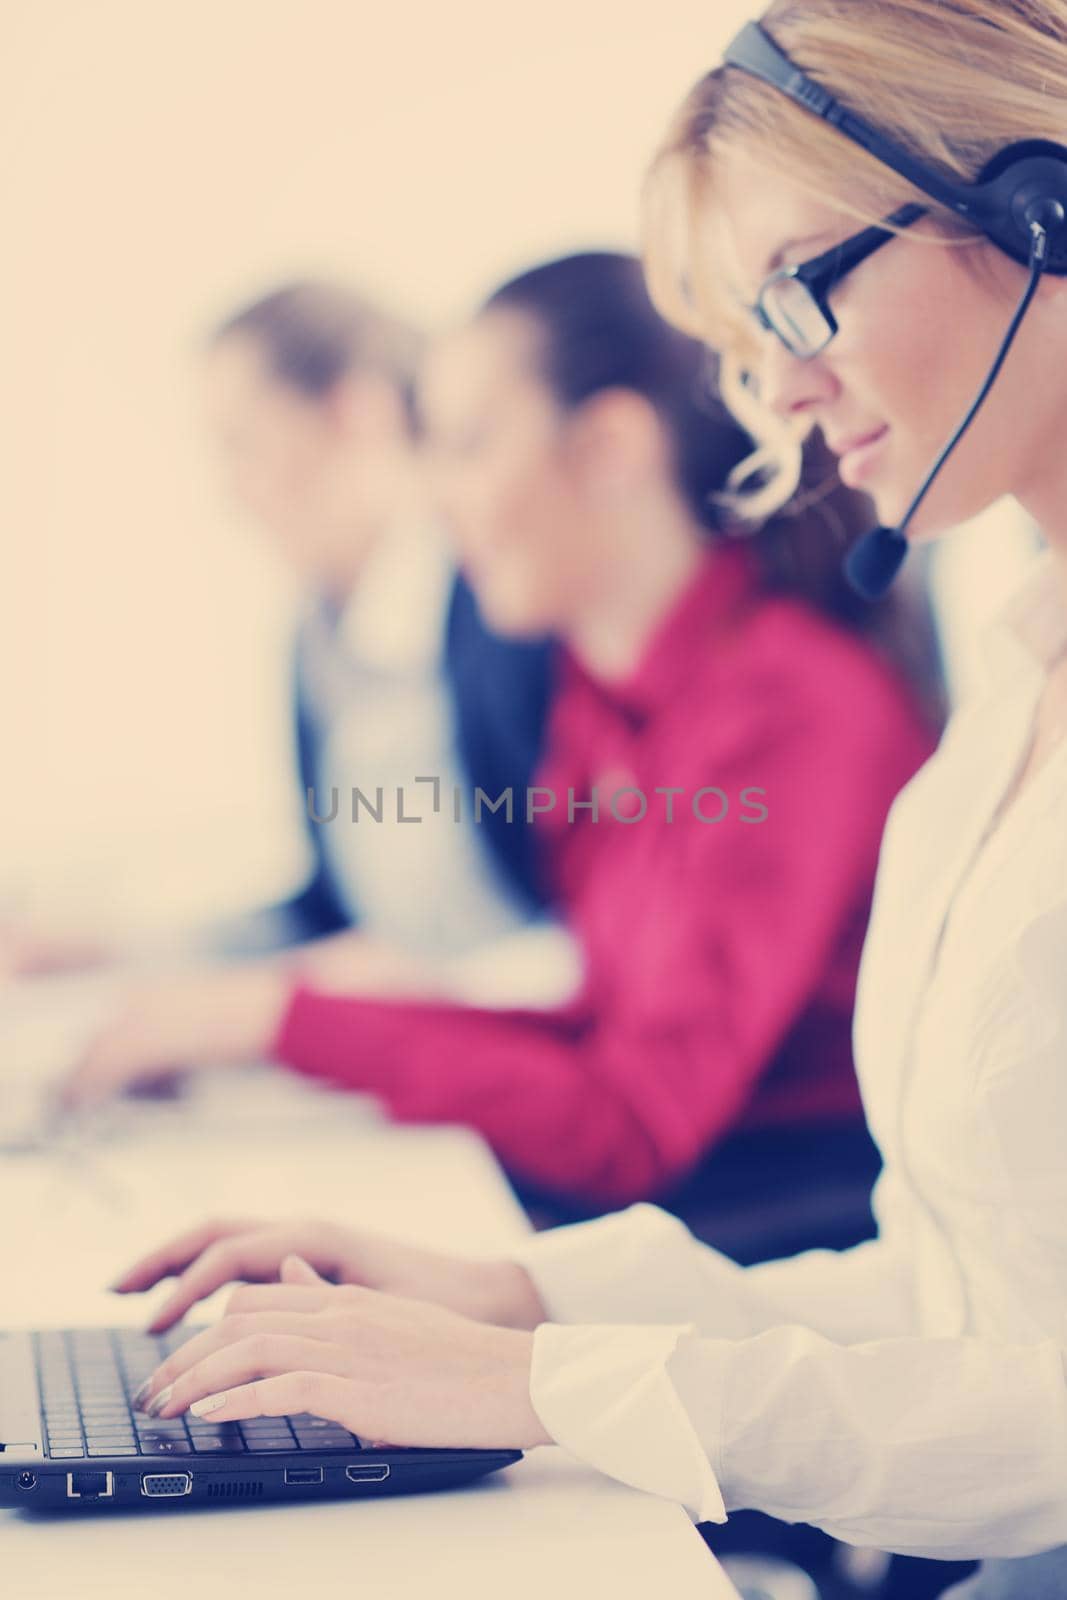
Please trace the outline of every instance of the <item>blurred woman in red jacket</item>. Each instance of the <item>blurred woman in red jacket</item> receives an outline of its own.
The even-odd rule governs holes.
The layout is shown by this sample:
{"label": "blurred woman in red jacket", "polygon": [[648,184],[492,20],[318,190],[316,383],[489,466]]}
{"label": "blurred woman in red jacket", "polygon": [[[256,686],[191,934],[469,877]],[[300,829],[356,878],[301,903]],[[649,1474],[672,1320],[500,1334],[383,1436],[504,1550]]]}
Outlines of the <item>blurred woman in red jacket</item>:
{"label": "blurred woman in red jacket", "polygon": [[839,488],[801,491],[796,512],[744,537],[720,497],[753,445],[717,402],[711,358],[654,313],[636,259],[607,253],[575,256],[534,269],[498,290],[469,325],[442,341],[426,369],[421,397],[428,455],[440,505],[488,625],[505,635],[557,637],[556,689],[535,789],[511,800],[538,831],[551,899],[580,946],[585,972],[572,999],[551,1010],[486,1009],[425,996],[375,994],[355,964],[341,994],[278,964],[186,981],[95,1042],[68,1091],[84,1099],[171,1066],[275,1056],[301,1072],[379,1096],[398,1119],[468,1123],[483,1134],[521,1186],[590,1207],[671,1193],[718,1146],[708,1171],[738,1167],[741,1190],[774,1187],[775,1173],[751,1171],[752,1160],[790,1161],[787,1197],[845,1147],[870,1154],[851,1063],[849,1021],[882,828],[892,799],[930,753],[935,727],[906,664],[907,610],[860,611],[839,576],[842,545],[866,523],[867,504]]}

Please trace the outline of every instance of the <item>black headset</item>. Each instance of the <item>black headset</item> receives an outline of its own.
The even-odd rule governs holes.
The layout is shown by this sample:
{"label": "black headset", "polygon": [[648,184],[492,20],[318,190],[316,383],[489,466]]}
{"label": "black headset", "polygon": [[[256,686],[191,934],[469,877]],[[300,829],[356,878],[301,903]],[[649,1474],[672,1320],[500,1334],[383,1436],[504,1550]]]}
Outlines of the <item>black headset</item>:
{"label": "black headset", "polygon": [[1067,276],[1067,146],[1041,139],[1018,141],[994,154],[973,182],[960,182],[937,172],[844,105],[791,61],[759,23],[746,24],[727,48],[722,62],[759,78],[829,124],[934,200],[977,228],[994,245],[1029,270],[1029,282],[986,379],[970,409],[940,453],[897,527],[879,526],[856,542],[845,557],[845,572],[851,584],[864,598],[877,599],[889,589],[909,550],[904,531],[941,470],[971,424],[993,386],[1044,273]]}

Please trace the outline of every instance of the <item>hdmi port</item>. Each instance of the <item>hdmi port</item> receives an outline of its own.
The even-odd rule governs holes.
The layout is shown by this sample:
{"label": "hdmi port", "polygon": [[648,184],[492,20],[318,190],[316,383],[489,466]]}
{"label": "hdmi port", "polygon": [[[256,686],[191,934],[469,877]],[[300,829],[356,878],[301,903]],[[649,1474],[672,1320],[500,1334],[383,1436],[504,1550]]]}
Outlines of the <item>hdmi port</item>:
{"label": "hdmi port", "polygon": [[324,1481],[324,1470],[319,1468],[293,1469],[287,1468],[284,1473],[284,1481],[286,1485],[321,1485]]}
{"label": "hdmi port", "polygon": [[346,1467],[346,1478],[353,1483],[374,1482],[382,1482],[390,1476],[390,1466],[386,1462],[376,1464],[368,1464],[350,1465]]}

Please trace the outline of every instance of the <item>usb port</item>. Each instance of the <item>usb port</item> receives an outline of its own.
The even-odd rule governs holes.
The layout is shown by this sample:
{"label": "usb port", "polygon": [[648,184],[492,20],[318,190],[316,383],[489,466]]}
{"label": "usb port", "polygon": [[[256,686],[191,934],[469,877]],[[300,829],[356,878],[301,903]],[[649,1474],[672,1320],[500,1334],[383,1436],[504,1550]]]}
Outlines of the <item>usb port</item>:
{"label": "usb port", "polygon": [[293,1469],[286,1468],[284,1474],[284,1481],[286,1485],[321,1485],[324,1481],[324,1470],[320,1468]]}
{"label": "usb port", "polygon": [[369,1463],[365,1464],[351,1465],[346,1467],[346,1478],[353,1483],[380,1482],[388,1478],[390,1474],[390,1466],[386,1463]]}

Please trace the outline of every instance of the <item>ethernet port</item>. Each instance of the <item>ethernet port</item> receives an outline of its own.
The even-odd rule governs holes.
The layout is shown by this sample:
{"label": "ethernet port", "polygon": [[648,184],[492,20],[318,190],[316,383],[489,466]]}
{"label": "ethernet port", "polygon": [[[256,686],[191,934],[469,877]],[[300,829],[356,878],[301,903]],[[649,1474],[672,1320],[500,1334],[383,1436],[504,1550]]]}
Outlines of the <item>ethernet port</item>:
{"label": "ethernet port", "polygon": [[67,1473],[67,1497],[89,1500],[112,1497],[114,1490],[113,1472],[88,1470]]}

